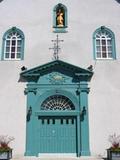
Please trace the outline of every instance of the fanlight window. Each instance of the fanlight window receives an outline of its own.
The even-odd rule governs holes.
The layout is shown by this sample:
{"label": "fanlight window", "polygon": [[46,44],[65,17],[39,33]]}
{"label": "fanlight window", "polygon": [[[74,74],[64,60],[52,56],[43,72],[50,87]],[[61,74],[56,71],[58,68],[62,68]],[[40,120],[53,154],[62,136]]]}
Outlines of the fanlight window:
{"label": "fanlight window", "polygon": [[54,95],[49,97],[42,103],[41,108],[43,110],[75,110],[75,108],[73,104],[70,99],[69,99],[66,97],[62,95]]}
{"label": "fanlight window", "polygon": [[112,33],[113,32],[104,27],[102,27],[96,31],[94,37],[95,53],[95,58],[98,59],[111,59],[115,58],[115,49],[114,38],[114,34]]}
{"label": "fanlight window", "polygon": [[15,27],[11,28],[13,29],[8,30],[5,34],[3,38],[3,59],[6,60],[19,60],[23,59],[23,52],[24,36],[22,32],[23,31],[21,31]]}

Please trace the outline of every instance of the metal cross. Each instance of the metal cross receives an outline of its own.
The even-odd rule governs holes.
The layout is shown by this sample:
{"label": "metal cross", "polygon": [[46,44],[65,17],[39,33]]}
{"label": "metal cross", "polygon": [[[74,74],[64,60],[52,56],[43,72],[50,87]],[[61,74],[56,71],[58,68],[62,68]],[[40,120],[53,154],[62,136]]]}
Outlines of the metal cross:
{"label": "metal cross", "polygon": [[57,40],[50,40],[55,43],[54,44],[53,48],[49,48],[49,49],[53,49],[54,52],[53,55],[54,60],[58,60],[59,59],[59,55],[58,55],[61,48],[60,49],[59,42],[63,42],[65,40],[60,40],[57,34],[56,39]]}

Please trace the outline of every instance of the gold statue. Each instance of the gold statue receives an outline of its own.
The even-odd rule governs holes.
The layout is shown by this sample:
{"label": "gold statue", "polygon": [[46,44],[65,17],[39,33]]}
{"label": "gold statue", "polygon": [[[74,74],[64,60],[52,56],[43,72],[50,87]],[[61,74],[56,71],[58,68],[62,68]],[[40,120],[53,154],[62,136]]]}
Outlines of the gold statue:
{"label": "gold statue", "polygon": [[60,8],[56,14],[57,18],[56,16],[57,24],[58,27],[63,27],[64,25],[64,20],[63,16],[64,14],[62,10]]}

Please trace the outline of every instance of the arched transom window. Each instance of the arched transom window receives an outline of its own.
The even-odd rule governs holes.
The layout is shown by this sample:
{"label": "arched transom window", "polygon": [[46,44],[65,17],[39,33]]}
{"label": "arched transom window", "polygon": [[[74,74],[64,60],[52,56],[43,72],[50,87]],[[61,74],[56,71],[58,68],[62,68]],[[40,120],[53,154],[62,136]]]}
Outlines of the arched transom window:
{"label": "arched transom window", "polygon": [[21,31],[15,27],[13,27],[13,28],[9,30],[4,34],[3,39],[3,60],[21,60],[23,59],[24,43],[24,36],[22,32],[23,31]]}
{"label": "arched transom window", "polygon": [[98,59],[111,59],[115,58],[115,49],[114,34],[112,33],[113,32],[104,27],[102,27],[96,31],[94,35],[94,42],[95,54],[95,58]]}
{"label": "arched transom window", "polygon": [[53,95],[49,97],[42,103],[41,108],[41,110],[75,110],[75,108],[71,100],[68,98],[62,95]]}

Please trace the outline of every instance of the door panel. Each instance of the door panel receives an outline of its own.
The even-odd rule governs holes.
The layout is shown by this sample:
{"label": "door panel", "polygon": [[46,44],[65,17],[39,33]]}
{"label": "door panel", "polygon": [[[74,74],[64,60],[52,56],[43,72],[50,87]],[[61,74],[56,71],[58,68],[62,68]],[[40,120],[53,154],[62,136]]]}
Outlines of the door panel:
{"label": "door panel", "polygon": [[39,128],[38,126],[36,141],[37,139],[37,145],[36,147],[38,151],[38,153],[76,153],[76,117],[43,117],[39,116],[38,118],[39,124]]}

